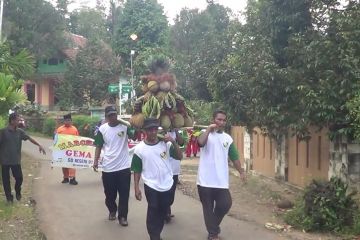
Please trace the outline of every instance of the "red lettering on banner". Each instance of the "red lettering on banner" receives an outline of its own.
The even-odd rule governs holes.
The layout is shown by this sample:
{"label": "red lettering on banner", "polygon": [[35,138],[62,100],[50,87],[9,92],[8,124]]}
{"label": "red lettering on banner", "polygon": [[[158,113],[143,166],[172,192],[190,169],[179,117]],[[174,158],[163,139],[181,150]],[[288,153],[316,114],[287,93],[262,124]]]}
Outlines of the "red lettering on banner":
{"label": "red lettering on banner", "polygon": [[78,157],[83,158],[92,158],[91,154],[90,152],[82,151],[72,150],[68,150],[64,153],[68,156]]}

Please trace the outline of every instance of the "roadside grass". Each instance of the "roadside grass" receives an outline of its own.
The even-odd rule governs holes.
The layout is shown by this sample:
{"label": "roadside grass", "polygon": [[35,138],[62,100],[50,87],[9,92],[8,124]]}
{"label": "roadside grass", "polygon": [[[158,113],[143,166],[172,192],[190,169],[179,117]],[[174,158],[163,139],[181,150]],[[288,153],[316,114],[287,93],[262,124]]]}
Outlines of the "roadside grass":
{"label": "roadside grass", "polygon": [[[36,203],[32,198],[32,191],[34,178],[37,174],[39,169],[39,163],[36,162],[27,155],[23,154],[22,159],[22,167],[24,180],[22,187],[22,200],[18,202],[15,198],[13,203],[9,205],[6,200],[1,186],[0,207],[0,240],[46,240],[46,236],[39,230],[34,207]],[[14,192],[14,180],[11,176],[12,191]]]}

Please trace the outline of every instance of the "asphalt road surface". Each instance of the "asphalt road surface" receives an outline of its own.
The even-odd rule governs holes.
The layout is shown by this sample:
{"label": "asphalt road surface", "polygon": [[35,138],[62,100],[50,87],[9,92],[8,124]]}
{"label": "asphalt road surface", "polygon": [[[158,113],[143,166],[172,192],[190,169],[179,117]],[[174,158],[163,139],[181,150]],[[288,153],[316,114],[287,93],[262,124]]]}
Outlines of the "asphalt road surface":
{"label": "asphalt road surface", "polygon": [[[62,176],[61,168],[55,168],[51,169],[50,164],[51,153],[48,147],[52,146],[52,141],[47,139],[35,138],[47,149],[47,156],[40,155],[36,146],[27,141],[23,143],[23,151],[35,158],[41,160],[41,170],[35,180],[34,198],[37,202],[36,209],[41,229],[49,240],[111,240],[115,239],[128,240],[144,240],[149,239],[145,224],[147,203],[143,192],[143,200],[140,202],[135,199],[132,185],[130,194],[128,219],[129,227],[121,227],[117,221],[111,221],[107,220],[108,212],[104,203],[104,196],[100,173],[95,173],[91,169],[77,170],[78,185],[61,184]],[[177,191],[173,211],[175,216],[170,224],[166,224],[162,233],[163,240],[207,240],[207,234],[203,219],[202,210],[200,202]],[[261,240],[284,239],[277,234],[267,230],[263,227],[247,222],[237,220],[230,217],[225,217],[221,225],[221,240]]]}

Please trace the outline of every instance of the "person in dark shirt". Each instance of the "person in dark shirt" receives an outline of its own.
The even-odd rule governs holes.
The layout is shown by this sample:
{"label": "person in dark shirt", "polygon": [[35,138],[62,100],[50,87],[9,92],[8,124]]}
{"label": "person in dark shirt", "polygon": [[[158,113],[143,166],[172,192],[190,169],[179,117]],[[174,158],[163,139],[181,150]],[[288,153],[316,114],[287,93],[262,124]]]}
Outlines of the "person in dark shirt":
{"label": "person in dark shirt", "polygon": [[16,198],[19,202],[21,199],[21,187],[23,180],[21,165],[21,155],[22,141],[28,140],[39,147],[39,152],[45,154],[46,153],[43,147],[36,141],[25,133],[26,132],[18,127],[20,119],[18,113],[13,113],[9,115],[9,123],[7,127],[0,130],[0,161],[1,165],[2,177],[3,186],[6,198],[8,202],[13,202],[13,195],[11,194],[10,175],[10,168],[15,179],[15,186]]}

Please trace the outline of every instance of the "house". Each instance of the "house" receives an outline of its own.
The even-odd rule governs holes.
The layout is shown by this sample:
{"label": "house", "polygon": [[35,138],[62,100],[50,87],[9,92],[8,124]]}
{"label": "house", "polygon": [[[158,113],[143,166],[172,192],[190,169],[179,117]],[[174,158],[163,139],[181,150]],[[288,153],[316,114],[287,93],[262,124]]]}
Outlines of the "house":
{"label": "house", "polygon": [[75,59],[76,56],[80,49],[86,45],[87,39],[82,36],[70,33],[65,33],[65,37],[69,40],[69,47],[65,49],[60,49],[57,54],[47,59],[43,59],[38,61],[36,67],[36,72],[34,77],[25,81],[23,87],[24,92],[27,94],[27,97],[30,102],[40,105],[41,108],[45,110],[53,110],[58,100],[55,95],[55,91],[60,82],[64,78],[64,74],[66,70],[66,62],[71,59]]}

